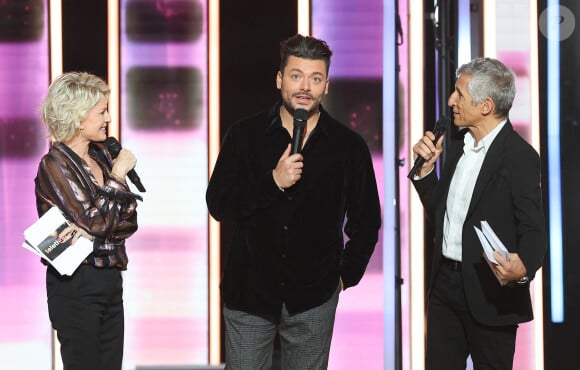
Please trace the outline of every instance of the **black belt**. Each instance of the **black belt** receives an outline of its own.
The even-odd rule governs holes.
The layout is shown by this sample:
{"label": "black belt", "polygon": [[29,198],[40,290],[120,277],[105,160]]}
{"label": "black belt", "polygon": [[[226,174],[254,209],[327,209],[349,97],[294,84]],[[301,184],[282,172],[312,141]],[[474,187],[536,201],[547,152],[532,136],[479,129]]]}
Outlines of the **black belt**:
{"label": "black belt", "polygon": [[460,261],[456,261],[448,258],[444,256],[442,256],[442,261],[443,265],[450,269],[450,270],[455,271],[457,272],[462,270],[462,264]]}

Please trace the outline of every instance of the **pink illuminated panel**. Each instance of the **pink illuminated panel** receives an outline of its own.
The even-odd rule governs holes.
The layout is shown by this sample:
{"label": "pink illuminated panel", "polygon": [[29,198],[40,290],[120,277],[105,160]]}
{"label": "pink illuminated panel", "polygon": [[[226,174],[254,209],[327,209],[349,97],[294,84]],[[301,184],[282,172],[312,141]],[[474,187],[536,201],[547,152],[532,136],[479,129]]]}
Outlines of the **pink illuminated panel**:
{"label": "pink illuminated panel", "polygon": [[130,262],[125,274],[126,344],[124,366],[128,367],[160,365],[182,366],[208,364],[208,274],[207,210],[204,197],[207,184],[207,39],[206,2],[194,0],[168,1],[140,0],[123,0],[121,4],[120,76],[121,82],[121,109],[120,138],[123,146],[132,150],[138,158],[137,170],[147,190],[138,209],[140,229],[127,243]]}
{"label": "pink illuminated panel", "polygon": [[34,192],[34,180],[39,159],[47,149],[44,130],[37,107],[41,102],[49,82],[48,49],[47,2],[43,0],[9,0],[0,2],[0,210],[0,329],[0,368],[4,370],[31,369],[50,369],[52,356],[50,337],[50,325],[47,312],[44,279],[45,268],[37,257],[21,247],[24,229],[37,219]]}
{"label": "pink illuminated panel", "polygon": [[[379,194],[383,205],[383,178],[393,174],[383,174],[383,162],[382,143],[383,137],[382,76],[383,56],[382,43],[382,1],[376,0],[353,1],[341,0],[312,0],[312,36],[326,40],[333,51],[332,63],[329,74],[330,81],[329,94],[322,103],[330,114],[362,135],[366,141],[372,153]],[[341,293],[338,309],[330,357],[329,369],[384,369],[383,346],[383,241],[380,237],[366,272],[360,284]]]}

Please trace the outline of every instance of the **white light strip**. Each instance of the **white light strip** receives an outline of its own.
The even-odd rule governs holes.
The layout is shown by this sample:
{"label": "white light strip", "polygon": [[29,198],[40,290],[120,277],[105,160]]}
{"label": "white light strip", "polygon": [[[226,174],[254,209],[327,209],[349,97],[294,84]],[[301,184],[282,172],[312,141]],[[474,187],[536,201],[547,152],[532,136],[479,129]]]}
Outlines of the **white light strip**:
{"label": "white light strip", "polygon": [[[57,77],[63,73],[63,57],[62,34],[62,4],[60,0],[54,1],[47,0],[49,8],[49,41],[50,73],[49,78],[51,82]],[[60,344],[55,330],[51,329],[52,370],[63,370],[63,365],[60,353]]]}
{"label": "white light strip", "polygon": [[306,36],[310,35],[311,31],[310,18],[311,13],[310,10],[310,0],[297,0],[297,14],[298,22],[297,27],[298,33]]}
{"label": "white light strip", "polygon": [[[220,44],[220,32],[219,1],[208,1],[208,106],[208,176],[211,176],[220,149],[220,75],[220,54],[219,50]],[[209,215],[208,220],[209,226],[208,230],[209,274],[208,278],[209,304],[208,310],[209,322],[209,364],[213,366],[221,364],[221,304],[219,287],[220,279],[220,241],[220,224]]]}
{"label": "white light strip", "polygon": [[[464,0],[458,2],[458,33],[457,54],[458,56],[457,65],[462,65],[468,62],[472,59],[471,40],[471,27],[470,4],[470,0]],[[440,97],[444,99],[448,97]]]}
{"label": "white light strip", "polygon": [[[384,196],[383,225],[382,229],[383,241],[382,249],[383,253],[383,347],[384,369],[392,369],[396,367],[397,333],[395,320],[397,309],[395,296],[397,292],[397,275],[395,258],[400,257],[394,248],[400,247],[396,244],[395,233],[400,232],[400,228],[396,223],[396,214],[398,202],[395,186],[399,178],[393,173],[400,170],[397,165],[393,170],[393,164],[397,162],[398,153],[395,148],[398,148],[395,135],[383,135],[383,190]],[[399,123],[395,121],[396,113],[396,67],[395,63],[396,45],[395,22],[396,11],[394,1],[390,0],[383,0],[383,119],[383,132],[394,132],[394,126]]]}
{"label": "white light strip", "polygon": [[539,81],[539,62],[538,39],[538,26],[537,1],[531,1],[529,9],[529,20],[530,58],[529,62],[530,94],[530,111],[531,145],[540,153],[540,122]]}
{"label": "white light strip", "polygon": [[107,82],[111,91],[110,93],[108,109],[112,120],[108,126],[108,135],[120,139],[120,72],[119,74],[120,66],[119,46],[120,40],[119,25],[120,21],[119,14],[119,0],[108,0],[107,7],[107,15],[108,23],[107,27],[108,35],[107,45],[108,57],[108,75]]}
{"label": "white light strip", "polygon": [[49,36],[50,40],[50,81],[52,81],[63,72],[63,58],[62,35],[62,6],[61,1],[53,1],[47,0],[49,4],[49,18],[50,32]]}
{"label": "white light strip", "polygon": [[[531,136],[531,144],[540,154],[540,150],[539,97],[539,71],[538,28],[537,1],[530,1],[529,12],[530,63],[530,114]],[[533,326],[534,348],[534,370],[542,370],[544,367],[544,320],[543,309],[543,276],[542,268],[536,272],[536,276],[531,288],[533,300],[534,322]]]}
{"label": "white light strip", "polygon": [[[409,227],[410,231],[409,239],[410,263],[409,269],[410,273],[410,360],[411,370],[423,370],[425,363],[425,305],[424,266],[424,218],[423,207],[415,191],[410,191]],[[410,125],[409,136],[411,141],[417,140],[424,135],[424,112],[423,101],[424,93],[423,89],[424,77],[423,33],[424,11],[421,1],[409,1],[408,5],[409,21],[409,100],[409,121]],[[409,151],[407,164],[411,165],[413,154]]]}
{"label": "white light strip", "polygon": [[496,42],[496,4],[495,0],[486,0],[483,4],[483,25],[484,40],[483,57],[495,58],[497,49]]}
{"label": "white light strip", "polygon": [[57,337],[57,333],[55,329],[51,329],[51,338],[52,356],[52,370],[63,370],[63,365],[60,353],[60,343]]}
{"label": "white light strip", "polygon": [[549,0],[547,5],[547,91],[547,118],[548,122],[547,127],[548,135],[547,139],[548,153],[548,181],[549,233],[551,304],[551,318],[554,323],[562,323],[564,319],[564,290],[563,267],[562,220],[561,175],[560,150],[560,52],[559,24],[555,21],[559,19],[559,0]]}

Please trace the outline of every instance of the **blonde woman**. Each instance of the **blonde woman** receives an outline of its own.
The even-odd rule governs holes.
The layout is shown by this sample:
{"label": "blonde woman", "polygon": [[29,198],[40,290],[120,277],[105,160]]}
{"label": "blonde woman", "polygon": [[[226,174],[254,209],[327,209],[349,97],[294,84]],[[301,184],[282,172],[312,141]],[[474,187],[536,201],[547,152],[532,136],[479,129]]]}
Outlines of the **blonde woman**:
{"label": "blonde woman", "polygon": [[71,225],[58,234],[61,239],[75,242],[81,236],[93,241],[93,251],[71,276],[61,276],[52,266],[47,266],[46,283],[49,316],[61,345],[61,353],[65,370],[109,370],[122,369],[124,326],[123,291],[121,271],[126,270],[128,261],[124,241],[137,230],[137,200],[140,196],[132,193],[126,183],[126,174],[136,166],[136,158],[129,150],[123,149],[114,160],[103,143],[107,138],[107,126],[111,119],[108,110],[109,88],[103,80],[89,73],[70,72],[60,76],[51,84],[42,106],[42,118],[48,130],[52,145],[40,162],[34,188],[39,217],[54,206],[58,207]]}

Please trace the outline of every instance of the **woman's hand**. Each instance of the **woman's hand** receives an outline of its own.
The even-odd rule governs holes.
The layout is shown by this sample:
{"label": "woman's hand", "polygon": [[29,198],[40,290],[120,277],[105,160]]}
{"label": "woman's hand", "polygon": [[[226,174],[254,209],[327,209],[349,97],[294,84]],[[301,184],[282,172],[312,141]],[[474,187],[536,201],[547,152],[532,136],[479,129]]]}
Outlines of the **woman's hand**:
{"label": "woman's hand", "polygon": [[113,161],[112,175],[124,181],[125,178],[128,172],[133,169],[136,165],[137,160],[134,154],[130,151],[124,148],[118,153],[118,155]]}
{"label": "woman's hand", "polygon": [[94,237],[85,230],[75,224],[71,224],[63,230],[58,236],[59,242],[65,242],[70,240],[70,245],[74,245],[74,244],[81,236],[93,242]]}

